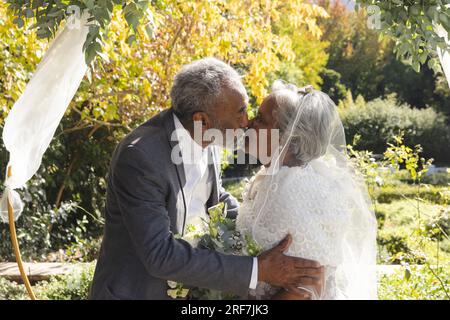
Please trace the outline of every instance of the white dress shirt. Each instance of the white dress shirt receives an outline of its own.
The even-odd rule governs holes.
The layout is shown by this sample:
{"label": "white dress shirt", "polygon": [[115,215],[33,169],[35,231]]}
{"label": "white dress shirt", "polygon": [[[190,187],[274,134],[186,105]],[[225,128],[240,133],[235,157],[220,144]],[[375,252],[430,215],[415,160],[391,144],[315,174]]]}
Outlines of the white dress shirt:
{"label": "white dress shirt", "polygon": [[[211,194],[214,181],[210,173],[208,165],[208,157],[209,147],[203,148],[193,140],[189,132],[185,129],[176,115],[174,115],[174,121],[176,132],[176,136],[178,140],[180,149],[182,155],[184,171],[185,171],[186,183],[183,189],[185,196],[187,210],[186,219],[186,225],[201,225],[201,219],[209,219],[206,209],[206,204]],[[256,256],[253,260],[253,265],[251,279],[249,289],[255,289],[257,285],[258,275],[258,264]]]}

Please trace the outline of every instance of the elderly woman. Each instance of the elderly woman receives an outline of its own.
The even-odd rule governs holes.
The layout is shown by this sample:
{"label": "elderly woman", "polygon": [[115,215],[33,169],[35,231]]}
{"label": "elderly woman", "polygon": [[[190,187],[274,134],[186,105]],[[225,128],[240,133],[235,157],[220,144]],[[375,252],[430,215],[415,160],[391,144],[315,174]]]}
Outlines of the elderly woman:
{"label": "elderly woman", "polygon": [[[249,124],[249,128],[255,130],[258,140],[257,157],[264,153],[261,149],[266,151],[275,150],[270,156],[270,160],[252,179],[245,190],[237,221],[237,228],[245,234],[250,234],[264,249],[272,247],[287,233],[292,235],[293,243],[285,254],[314,260],[325,266],[324,280],[318,284],[305,279],[304,286],[299,286],[299,290],[275,287],[262,282],[251,293],[258,299],[268,298],[279,299],[303,299],[299,292],[306,291],[311,299],[376,299],[376,276],[375,272],[376,244],[376,223],[365,188],[347,162],[344,133],[335,105],[327,95],[318,91],[303,94],[293,85],[278,81],[273,84],[273,92],[263,102],[256,117]],[[274,142],[270,137],[274,130],[279,130],[279,146],[268,145]]]}

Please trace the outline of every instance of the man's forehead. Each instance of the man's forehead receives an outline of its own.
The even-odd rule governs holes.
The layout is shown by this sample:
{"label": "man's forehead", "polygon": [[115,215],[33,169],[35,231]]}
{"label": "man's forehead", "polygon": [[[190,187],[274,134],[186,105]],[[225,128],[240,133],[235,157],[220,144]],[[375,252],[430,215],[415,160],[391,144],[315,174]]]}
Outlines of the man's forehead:
{"label": "man's forehead", "polygon": [[247,104],[242,95],[237,95],[239,94],[228,92],[230,93],[226,94],[222,93],[216,105],[216,112],[225,113],[234,112],[234,110],[238,111],[239,110],[246,106]]}
{"label": "man's forehead", "polygon": [[224,88],[224,89],[221,94],[222,96],[223,97],[228,100],[241,101],[246,102],[246,96],[242,95],[244,94],[238,90],[229,88]]}

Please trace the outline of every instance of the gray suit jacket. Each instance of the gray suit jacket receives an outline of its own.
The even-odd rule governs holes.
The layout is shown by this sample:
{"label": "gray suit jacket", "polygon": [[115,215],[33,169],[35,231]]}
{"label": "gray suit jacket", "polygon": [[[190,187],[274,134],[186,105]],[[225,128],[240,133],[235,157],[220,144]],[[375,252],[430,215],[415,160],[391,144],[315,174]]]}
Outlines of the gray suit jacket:
{"label": "gray suit jacket", "polygon": [[[90,294],[90,299],[167,299],[167,280],[179,281],[189,286],[209,288],[242,295],[247,293],[250,281],[253,261],[251,257],[226,255],[200,248],[194,248],[182,239],[176,239],[174,235],[184,233],[186,214],[186,204],[183,191],[185,180],[183,164],[175,165],[171,160],[171,152],[178,142],[169,140],[174,129],[173,111],[169,109],[160,113],[133,131],[120,142],[113,155],[108,176],[105,217],[104,236],[95,272]],[[235,217],[237,213],[237,201],[223,190],[220,183],[217,161],[209,166],[215,176],[215,182],[211,196],[207,204],[209,207],[221,201],[227,202],[228,216]]]}

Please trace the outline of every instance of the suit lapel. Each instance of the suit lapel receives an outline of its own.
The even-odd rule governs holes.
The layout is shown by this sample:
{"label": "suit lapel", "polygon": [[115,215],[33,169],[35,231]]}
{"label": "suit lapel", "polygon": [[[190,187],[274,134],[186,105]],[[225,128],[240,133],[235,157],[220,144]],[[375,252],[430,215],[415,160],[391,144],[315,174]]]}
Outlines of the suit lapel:
{"label": "suit lapel", "polygon": [[210,148],[208,163],[209,163],[209,171],[213,178],[213,186],[212,190],[211,195],[208,201],[207,206],[210,207],[218,203],[219,201],[219,178],[220,178],[218,166],[219,162],[216,158],[216,154],[214,146],[213,148]]}
{"label": "suit lapel", "polygon": [[[210,150],[208,154],[208,163],[209,171],[213,178],[213,185],[211,195],[207,202],[207,206],[210,207],[217,204],[219,201],[219,187],[220,175],[218,166],[220,163],[218,159],[218,153],[216,152],[216,148],[209,148]],[[185,223],[186,223],[187,207],[186,198],[184,190],[184,187],[186,183],[186,177],[183,163],[182,162],[178,164],[174,164],[176,171],[178,180],[180,187],[181,193],[181,197],[178,199],[182,198],[184,209],[183,221],[181,233],[184,235]],[[171,139],[172,135],[175,130],[175,126],[173,116],[173,110],[170,108],[164,116],[164,125],[167,135],[169,145],[170,143],[171,151],[172,153],[175,148],[175,150],[179,149],[177,146],[179,142],[175,139]],[[181,158],[181,150],[180,153]]]}
{"label": "suit lapel", "polygon": [[[187,207],[186,199],[184,189],[186,182],[186,178],[183,163],[181,162],[177,164],[174,163],[178,180],[180,187],[181,192],[181,196],[183,203],[184,211],[182,228],[181,232],[182,236],[184,235],[185,223],[186,223]],[[169,109],[166,114],[164,118],[164,126],[167,134],[168,142],[171,148],[171,156],[174,149],[180,151],[179,155],[181,159],[181,151],[178,147],[178,142],[176,139],[172,139],[172,135],[175,130],[175,126],[173,116],[173,110]],[[180,197],[177,198],[181,201]]]}

